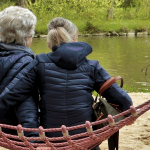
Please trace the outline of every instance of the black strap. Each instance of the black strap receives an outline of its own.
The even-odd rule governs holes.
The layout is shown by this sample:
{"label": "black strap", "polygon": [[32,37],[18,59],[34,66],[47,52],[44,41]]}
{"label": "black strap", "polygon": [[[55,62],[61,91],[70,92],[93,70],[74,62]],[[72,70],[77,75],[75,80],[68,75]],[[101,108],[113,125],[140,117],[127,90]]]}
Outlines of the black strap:
{"label": "black strap", "polygon": [[111,136],[110,137],[108,140],[108,144],[109,150],[116,150],[114,149],[118,150],[119,140],[119,130]]}
{"label": "black strap", "polygon": [[[119,79],[121,79],[121,85],[120,86],[122,89],[123,85],[123,78],[119,76],[115,76],[117,77],[112,77],[103,84],[100,89],[96,97],[95,101],[97,101],[97,97],[99,93],[100,97],[102,93],[106,90],[114,83]],[[118,150],[119,140],[119,130],[111,136],[110,137],[108,140],[108,146],[109,150],[116,150],[114,149]]]}

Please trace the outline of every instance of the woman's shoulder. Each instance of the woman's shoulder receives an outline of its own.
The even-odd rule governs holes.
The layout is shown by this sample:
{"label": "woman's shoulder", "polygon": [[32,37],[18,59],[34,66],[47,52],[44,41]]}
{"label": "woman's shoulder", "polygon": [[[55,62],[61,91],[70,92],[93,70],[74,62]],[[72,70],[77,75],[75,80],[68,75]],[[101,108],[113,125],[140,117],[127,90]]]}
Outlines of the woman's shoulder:
{"label": "woman's shoulder", "polygon": [[49,62],[50,60],[47,54],[46,53],[42,53],[38,55],[36,55],[36,58],[40,64],[41,63],[44,62],[42,63],[46,62]]}
{"label": "woman's shoulder", "polygon": [[100,66],[101,67],[99,63],[99,61],[95,60],[91,60],[87,59],[86,62],[89,66],[96,68],[98,66]]}

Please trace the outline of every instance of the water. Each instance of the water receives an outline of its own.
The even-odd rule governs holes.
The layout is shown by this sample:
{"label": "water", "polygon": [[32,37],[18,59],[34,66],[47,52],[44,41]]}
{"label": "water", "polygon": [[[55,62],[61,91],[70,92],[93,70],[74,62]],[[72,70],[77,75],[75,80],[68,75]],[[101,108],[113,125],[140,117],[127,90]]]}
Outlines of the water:
{"label": "water", "polygon": [[[93,52],[86,58],[94,60],[98,60],[100,64],[111,76],[115,76],[119,75],[123,77],[124,81],[124,89],[128,91],[129,92],[141,92],[145,91],[149,92],[150,86],[150,66],[147,72],[147,76],[145,76],[145,68],[142,73],[141,70],[146,66],[150,65],[150,36],[141,36],[133,37],[135,36],[129,37],[124,36],[120,37],[110,37],[101,36],[97,37],[79,37],[78,41],[83,41],[89,43],[93,48]],[[36,54],[45,53],[47,53],[51,51],[48,47],[46,42],[46,38],[34,38],[32,43],[31,48]]]}

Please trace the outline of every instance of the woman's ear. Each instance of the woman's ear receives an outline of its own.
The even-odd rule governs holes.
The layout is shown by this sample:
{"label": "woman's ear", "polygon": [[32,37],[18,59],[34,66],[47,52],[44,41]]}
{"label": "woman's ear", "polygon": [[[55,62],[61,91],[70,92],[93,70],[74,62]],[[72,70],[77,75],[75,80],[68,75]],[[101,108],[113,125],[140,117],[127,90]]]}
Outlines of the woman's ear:
{"label": "woman's ear", "polygon": [[30,47],[30,46],[32,42],[32,37],[28,37],[28,44],[25,46],[29,47]]}
{"label": "woman's ear", "polygon": [[77,42],[77,38],[74,38],[74,42]]}
{"label": "woman's ear", "polygon": [[48,44],[48,46],[51,50],[53,48]]}

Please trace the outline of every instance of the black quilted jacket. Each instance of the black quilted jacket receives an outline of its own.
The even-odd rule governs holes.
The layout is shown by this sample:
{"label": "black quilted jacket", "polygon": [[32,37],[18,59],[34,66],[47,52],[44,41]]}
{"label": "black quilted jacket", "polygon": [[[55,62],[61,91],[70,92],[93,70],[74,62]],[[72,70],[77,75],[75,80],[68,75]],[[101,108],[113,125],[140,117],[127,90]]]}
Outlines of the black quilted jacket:
{"label": "black quilted jacket", "polygon": [[[35,56],[35,55],[32,51],[32,50],[25,46],[12,44],[0,43],[0,95],[5,88],[7,89],[8,84],[13,80],[16,75],[32,61]],[[30,96],[25,99],[23,103],[18,102],[17,105],[12,105],[9,110],[5,111],[2,109],[6,110],[7,106],[7,102],[10,103],[6,99],[0,100],[0,106],[2,107],[0,110],[0,123],[2,123],[11,125],[15,125],[22,124],[24,128],[25,127],[38,127],[37,104],[38,106],[38,92],[36,87],[35,87]],[[18,133],[14,130],[3,129],[4,132],[12,134],[16,134]],[[26,136],[33,136],[37,134],[38,133],[25,133]],[[14,96],[14,102],[15,100],[16,96],[15,98]],[[4,103],[6,105],[1,105]]]}

